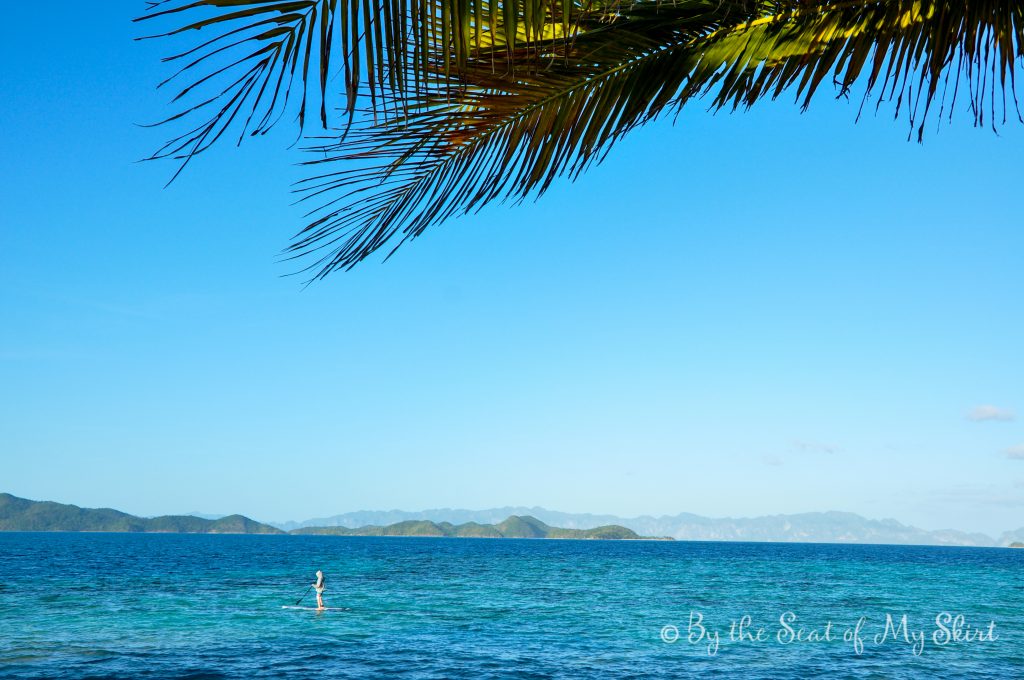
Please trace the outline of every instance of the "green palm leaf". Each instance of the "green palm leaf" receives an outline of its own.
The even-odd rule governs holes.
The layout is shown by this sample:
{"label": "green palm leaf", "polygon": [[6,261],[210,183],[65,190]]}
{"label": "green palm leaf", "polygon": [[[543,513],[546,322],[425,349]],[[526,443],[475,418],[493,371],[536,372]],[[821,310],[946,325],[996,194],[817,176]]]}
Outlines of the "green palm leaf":
{"label": "green palm leaf", "polygon": [[305,130],[311,97],[318,106],[321,128],[328,129],[331,118],[331,64],[340,62],[342,110],[351,118],[361,93],[369,96],[374,113],[386,114],[385,99],[401,108],[402,98],[431,85],[463,66],[475,48],[507,44],[505,25],[510,26],[511,43],[543,36],[547,9],[560,17],[563,28],[573,7],[570,1],[556,7],[541,0],[515,0],[487,5],[477,0],[179,0],[151,1],[149,11],[136,22],[185,20],[174,28],[141,39],[180,37],[194,33],[201,36],[197,45],[163,60],[180,66],[160,87],[179,83],[171,101],[183,107],[162,122],[198,121],[157,150],[151,158],[170,158],[185,162],[213,145],[235,124],[239,143],[247,136],[263,135],[283,117],[294,95],[298,100],[298,128]]}
{"label": "green palm leaf", "polygon": [[[624,133],[668,111],[677,111],[694,98],[709,97],[713,108],[736,109],[790,91],[805,108],[824,81],[841,97],[861,82],[863,102],[894,101],[897,117],[904,113],[920,140],[936,99],[942,116],[961,97],[966,97],[975,123],[993,125],[1019,115],[1014,75],[1024,53],[1024,6],[1007,2],[723,2],[683,0],[670,4],[640,2],[627,6],[524,2],[419,2],[419,11],[391,3],[392,21],[408,28],[408,45],[356,36],[382,47],[383,57],[366,59],[390,78],[376,77],[377,90],[349,134],[316,146],[318,174],[299,187],[313,206],[311,223],[299,233],[288,252],[294,257],[315,255],[306,268],[316,279],[340,268],[349,268],[389,242],[393,248],[454,215],[473,211],[494,200],[518,200],[543,192],[558,175],[574,177],[603,156]],[[359,74],[346,78],[346,114],[357,113]],[[190,5],[274,5],[302,3],[211,2]],[[362,15],[368,27],[383,14],[369,5]],[[321,48],[321,66],[329,58]]]}

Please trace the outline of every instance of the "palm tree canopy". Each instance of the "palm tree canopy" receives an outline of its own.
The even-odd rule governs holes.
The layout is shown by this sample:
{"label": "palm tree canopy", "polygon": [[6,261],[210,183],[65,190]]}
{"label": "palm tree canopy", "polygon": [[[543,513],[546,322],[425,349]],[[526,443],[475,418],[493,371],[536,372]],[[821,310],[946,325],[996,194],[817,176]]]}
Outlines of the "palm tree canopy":
{"label": "palm tree canopy", "polygon": [[[306,224],[286,251],[290,257],[312,257],[304,267],[315,279],[354,265],[388,243],[392,250],[431,226],[496,200],[518,200],[542,194],[556,176],[576,177],[630,130],[703,97],[716,109],[734,110],[789,91],[804,108],[824,82],[838,96],[850,96],[856,85],[861,108],[889,103],[920,141],[929,120],[951,117],[957,100],[964,101],[974,124],[994,127],[1021,117],[1014,79],[1024,59],[1024,2],[960,0],[816,1],[642,0],[629,4],[599,0],[166,0],[154,3],[140,21],[176,22],[157,36],[196,35],[193,47],[165,59],[178,67],[162,86],[172,86],[179,111],[164,122],[185,129],[152,155],[185,163],[221,139],[263,135],[294,110],[300,132],[315,134],[310,177],[297,188],[312,207]],[[332,74],[342,74],[336,93]]]}

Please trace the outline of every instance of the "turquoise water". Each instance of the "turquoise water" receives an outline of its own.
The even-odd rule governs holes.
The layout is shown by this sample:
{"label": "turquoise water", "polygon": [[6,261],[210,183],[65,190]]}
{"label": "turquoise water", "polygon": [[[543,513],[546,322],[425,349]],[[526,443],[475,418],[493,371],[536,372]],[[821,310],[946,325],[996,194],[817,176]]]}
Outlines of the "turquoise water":
{"label": "turquoise water", "polygon": [[[1024,678],[1024,551],[958,548],[663,542],[105,534],[13,534],[0,534],[0,678],[361,678],[377,676],[420,678],[746,677],[912,678],[929,677]],[[349,610],[325,612],[282,610],[302,596],[318,567],[328,575],[327,605]],[[942,612],[964,616],[967,625],[996,639],[948,640],[934,621]],[[907,615],[907,637],[876,639],[890,614],[896,626]],[[753,638],[729,639],[730,623],[748,614]],[[788,611],[796,615],[792,636],[803,625],[804,635],[793,641],[778,619]],[[689,642],[690,622],[700,620],[707,633],[700,641]],[[822,637],[831,619],[830,640],[805,639],[813,628]]]}

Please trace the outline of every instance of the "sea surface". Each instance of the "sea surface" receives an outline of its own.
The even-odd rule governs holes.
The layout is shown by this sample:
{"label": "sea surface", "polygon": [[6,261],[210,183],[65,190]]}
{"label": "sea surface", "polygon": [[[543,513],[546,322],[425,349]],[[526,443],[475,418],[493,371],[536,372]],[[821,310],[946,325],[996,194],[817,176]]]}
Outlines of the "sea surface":
{"label": "sea surface", "polygon": [[[1024,550],[807,544],[131,534],[0,533],[0,677],[23,678],[519,678],[814,678],[1024,678]],[[318,568],[327,574],[326,605],[345,610],[321,612],[281,608],[302,598]]]}

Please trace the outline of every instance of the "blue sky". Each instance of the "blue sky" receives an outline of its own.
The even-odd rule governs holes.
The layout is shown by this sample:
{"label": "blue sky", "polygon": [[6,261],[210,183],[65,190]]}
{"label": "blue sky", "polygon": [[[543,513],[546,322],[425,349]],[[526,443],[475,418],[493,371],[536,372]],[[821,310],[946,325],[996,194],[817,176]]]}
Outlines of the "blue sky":
{"label": "blue sky", "polygon": [[[5,104],[0,110],[0,455],[4,492],[150,515],[182,511],[240,512],[266,520],[300,519],[359,509],[542,505],[552,509],[633,515],[692,512],[720,517],[842,509],[921,525],[998,532],[1024,525],[1024,331],[1019,190],[1024,130],[974,130],[964,112],[919,146],[887,109],[854,125],[856,105],[822,96],[805,115],[787,100],[735,115],[710,115],[698,107],[630,135],[605,162],[574,184],[560,182],[540,201],[512,209],[498,205],[430,232],[383,265],[378,258],[306,289],[275,256],[302,222],[287,187],[302,175],[290,130],[235,149],[227,144],[201,159],[167,190],[172,165],[134,162],[161,144],[167,132],[137,127],[171,111],[154,85],[168,73],[159,62],[168,45],[132,42],[139,2],[65,6],[46,32],[13,30],[1,45]],[[11,26],[39,21],[29,6],[7,8]]]}

